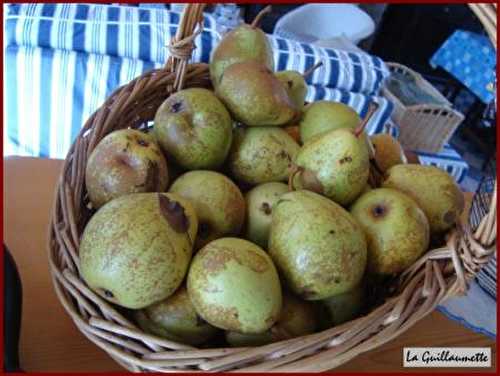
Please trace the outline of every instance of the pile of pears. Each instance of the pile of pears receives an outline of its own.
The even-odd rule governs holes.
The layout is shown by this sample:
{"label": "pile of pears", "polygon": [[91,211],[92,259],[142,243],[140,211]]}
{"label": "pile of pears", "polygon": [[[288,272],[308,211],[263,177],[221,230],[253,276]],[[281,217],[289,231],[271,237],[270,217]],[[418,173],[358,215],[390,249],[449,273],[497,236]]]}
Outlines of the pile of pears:
{"label": "pile of pears", "polygon": [[81,275],[88,286],[102,298],[120,307],[145,332],[192,346],[256,346],[305,335],[349,321],[373,308],[367,305],[367,284],[396,277],[428,251],[430,242],[439,243],[458,220],[465,204],[462,193],[450,175],[435,167],[408,164],[400,144],[386,133],[370,137],[363,131],[375,107],[362,119],[351,107],[328,100],[305,104],[307,89],[305,75],[292,71],[274,72],[272,48],[265,34],[255,25],[244,24],[226,34],[211,56],[210,73],[213,88],[188,88],[169,96],[158,108],[153,127],[145,132],[124,127],[105,136],[91,153],[86,166],[85,185],[93,214],[83,232],[79,250]]}

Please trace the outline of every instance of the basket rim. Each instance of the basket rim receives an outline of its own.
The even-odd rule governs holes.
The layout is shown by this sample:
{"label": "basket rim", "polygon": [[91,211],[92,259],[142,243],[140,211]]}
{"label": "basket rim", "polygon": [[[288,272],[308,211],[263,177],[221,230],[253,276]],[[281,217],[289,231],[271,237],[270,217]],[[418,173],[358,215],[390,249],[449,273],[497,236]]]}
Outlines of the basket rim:
{"label": "basket rim", "polygon": [[[493,248],[484,249],[465,222],[452,231],[447,246],[427,253],[402,275],[402,292],[365,316],[344,325],[309,335],[254,348],[189,349],[184,345],[143,333],[108,303],[90,290],[79,276],[77,249],[80,234],[76,221],[79,208],[83,203],[73,198],[83,182],[81,175],[90,147],[95,131],[100,131],[99,137],[104,137],[103,125],[108,117],[113,115],[113,106],[122,104],[123,95],[129,98],[137,92],[137,87],[167,86],[166,76],[173,80],[173,74],[164,69],[141,76],[118,89],[98,111],[91,117],[86,125],[87,131],[82,131],[73,145],[66,160],[57,188],[48,241],[49,260],[52,277],[58,298],[79,329],[93,342],[130,370],[230,370],[236,368],[240,370],[328,370],[375,346],[394,338],[434,309],[437,304],[450,295],[465,291],[469,279],[473,277],[487,257],[494,252]],[[185,83],[189,86],[199,78],[193,72],[208,77],[208,67],[204,65],[188,65]],[[348,347],[337,356],[331,356],[348,343],[361,340],[360,346]],[[375,323],[382,328],[373,334]],[[492,225],[484,225],[491,230],[486,236],[491,236]],[[194,356],[186,360],[186,352]],[[71,183],[77,188],[71,192]],[[256,365],[251,363],[256,359],[260,360]],[[130,99],[127,106],[135,105]],[[477,256],[472,259],[468,256],[473,254]],[[80,176],[79,184],[75,176]],[[479,266],[476,259],[482,260]],[[469,242],[475,246],[470,249]],[[478,248],[483,254],[477,253]]]}
{"label": "basket rim", "polygon": [[[399,63],[391,62],[386,62],[387,67],[388,66],[391,73],[396,69],[404,71],[405,73],[415,78],[415,81],[420,88],[425,91],[429,94],[443,102],[442,106],[450,107],[452,110],[452,105],[444,95],[440,92],[429,82],[419,73],[408,67]],[[407,108],[410,108],[414,106],[425,105],[434,105],[432,104],[422,104],[406,106],[401,102],[402,105]],[[388,91],[396,98],[398,97],[387,87],[382,88]]]}

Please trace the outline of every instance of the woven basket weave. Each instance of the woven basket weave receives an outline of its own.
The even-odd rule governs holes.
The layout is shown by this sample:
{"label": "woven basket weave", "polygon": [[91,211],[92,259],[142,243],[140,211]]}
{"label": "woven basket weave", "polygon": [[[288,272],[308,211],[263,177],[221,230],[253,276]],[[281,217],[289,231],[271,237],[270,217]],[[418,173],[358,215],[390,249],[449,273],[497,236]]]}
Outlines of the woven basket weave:
{"label": "woven basket weave", "polygon": [[387,87],[381,89],[382,95],[394,104],[394,112],[392,116],[395,121],[399,126],[400,132],[398,139],[405,149],[433,153],[441,151],[443,147],[449,140],[464,118],[463,114],[451,108],[451,105],[445,97],[419,74],[407,67],[396,63],[386,63],[391,72],[397,72],[408,76],[413,77],[417,86],[425,92],[440,100],[444,104],[420,104],[407,106]]}
{"label": "woven basket weave", "polygon": [[141,128],[151,121],[159,105],[174,91],[188,87],[211,87],[207,64],[188,64],[195,35],[201,31],[203,4],[188,4],[185,8],[177,34],[169,47],[171,56],[165,68],[148,72],[115,91],[87,121],[68,153],[57,187],[48,238],[49,260],[55,290],[64,307],[82,333],[129,371],[189,372],[198,371],[324,371],[335,367],[396,337],[429,313],[448,296],[466,292],[468,283],[496,251],[496,181],[494,193],[490,197],[489,211],[473,229],[467,221],[460,223],[448,234],[446,246],[428,252],[399,277],[395,294],[382,304],[365,316],[322,332],[254,348],[229,348],[199,349],[144,333],[116,307],[107,302],[88,288],[80,276],[78,252],[80,237],[91,214],[85,189],[84,174],[88,156],[103,137],[116,129],[127,127]]}

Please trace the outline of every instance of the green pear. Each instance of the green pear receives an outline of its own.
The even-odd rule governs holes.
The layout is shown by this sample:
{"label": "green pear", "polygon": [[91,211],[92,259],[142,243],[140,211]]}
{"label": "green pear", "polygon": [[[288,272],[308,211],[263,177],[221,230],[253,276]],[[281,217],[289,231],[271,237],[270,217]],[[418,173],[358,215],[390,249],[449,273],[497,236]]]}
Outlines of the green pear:
{"label": "green pear", "polygon": [[203,88],[188,88],[180,91],[170,96],[161,104],[154,118],[154,133],[160,145],[167,154],[172,156],[179,165],[189,170],[200,169],[216,169],[222,165],[229,151],[232,140],[232,120],[226,108],[213,92]]}
{"label": "green pear", "polygon": [[274,206],[269,241],[269,253],[291,291],[306,300],[319,300],[343,293],[353,288],[360,282],[365,270],[367,255],[367,247],[365,237],[358,223],[346,210],[332,201],[318,194],[304,190],[285,193]]}
{"label": "green pear", "polygon": [[386,174],[386,178],[382,184],[383,187],[396,189],[403,192],[415,200],[427,217],[430,225],[430,230],[432,234],[438,234],[446,231],[450,229],[457,223],[464,208],[464,195],[455,181],[448,173],[436,167],[413,164],[404,164],[391,167]]}
{"label": "green pear", "polygon": [[224,236],[237,235],[240,233],[245,219],[245,200],[239,188],[228,178],[220,173],[212,171],[204,171],[200,170],[187,172],[176,179],[170,188],[170,192],[174,193],[186,199],[194,206],[199,223],[199,230],[197,235],[194,249],[196,251],[211,241]]}
{"label": "green pear", "polygon": [[246,333],[260,333],[268,329],[277,321],[282,305],[282,297],[280,281],[276,268],[267,253],[256,245],[246,240],[235,238],[222,238],[210,242],[194,256],[187,278],[187,287],[190,298],[198,314],[206,321],[212,325],[221,329]]}
{"label": "green pear", "polygon": [[288,186],[283,183],[272,182],[256,186],[245,194],[247,208],[245,226],[245,238],[255,243],[264,249],[267,249],[269,233],[271,223],[273,206],[284,193],[288,192]]}
{"label": "green pear", "polygon": [[266,9],[257,16],[252,25],[242,24],[226,34],[215,48],[212,53],[209,66],[211,79],[213,87],[217,87],[224,73],[226,68],[235,63],[247,61],[253,61],[263,65],[270,70],[274,70],[274,61],[272,47],[269,40],[264,32],[257,26],[263,14],[270,10]]}
{"label": "green pear", "polygon": [[381,173],[385,173],[388,169],[395,165],[399,164],[403,164],[408,163],[402,147],[400,143],[393,137],[389,134],[382,133],[384,134],[375,134],[370,137],[372,143],[375,150],[374,158],[378,168]]}
{"label": "green pear", "polygon": [[305,143],[317,136],[336,129],[345,128],[354,129],[360,124],[361,120],[356,111],[350,107],[342,103],[324,100],[311,103],[305,107],[302,119],[299,125],[300,129],[300,134],[302,143]]}
{"label": "green pear", "polygon": [[112,132],[103,138],[92,152],[88,160],[85,172],[85,181],[90,200],[95,208],[99,208],[110,200],[129,193],[152,192],[166,190],[168,183],[168,172],[167,163],[159,147],[152,136],[133,129],[124,129]]}
{"label": "green pear", "polygon": [[316,329],[317,324],[315,308],[311,302],[302,301],[289,293],[283,293],[283,298],[282,309],[278,319],[272,327],[263,333],[253,334],[246,334],[230,331],[226,332],[226,340],[230,345],[235,347],[254,346],[259,346],[282,340],[298,337],[313,333]]}
{"label": "green pear", "polygon": [[403,271],[410,266],[428,249],[429,241],[429,223],[424,213],[419,207],[415,201],[405,194],[394,189],[382,188],[369,191],[360,197],[353,205],[350,213],[356,218],[366,234],[368,245],[368,271],[377,275],[396,275]]}
{"label": "green pear", "polygon": [[279,79],[265,66],[252,61],[247,61],[233,64],[226,68],[219,84],[216,89],[216,93],[230,111],[234,119],[248,126],[281,126],[291,121],[297,115],[298,110],[289,97],[287,91]]}
{"label": "green pear", "polygon": [[234,141],[228,158],[230,171],[237,180],[250,184],[259,184],[269,182],[281,182],[287,180],[291,164],[299,151],[300,147],[295,141],[287,132],[280,128],[274,127],[252,127],[250,128],[239,128],[235,130]]}
{"label": "green pear", "polygon": [[307,87],[306,78],[314,72],[318,68],[322,65],[322,62],[317,63],[302,74],[296,71],[291,70],[276,72],[275,75],[283,84],[287,91],[290,98],[294,104],[296,108],[301,111],[303,110],[307,93]]}
{"label": "green pear", "polygon": [[186,287],[183,285],[171,296],[161,301],[135,312],[135,317],[140,327],[147,332],[177,342],[193,345],[198,345],[205,342],[217,334],[218,329],[205,322],[196,312],[189,298]]}
{"label": "green pear", "polygon": [[327,314],[325,325],[328,327],[339,325],[354,319],[359,315],[363,307],[365,292],[363,283],[361,283],[345,293],[330,297],[322,301],[322,303]]}
{"label": "green pear", "polygon": [[368,182],[370,165],[368,151],[364,138],[351,129],[342,128],[329,132],[321,137],[309,142],[302,146],[295,160],[296,171],[291,175],[292,186],[296,189],[307,189],[323,195],[342,205],[347,205],[357,198]]}
{"label": "green pear", "polygon": [[164,193],[135,193],[119,197],[102,206],[88,223],[83,232],[79,250],[81,275],[90,288],[106,299],[121,306],[134,309],[143,308],[168,297],[179,287],[187,271],[191,259],[193,242],[197,231],[198,223],[194,209],[188,201],[174,194]]}
{"label": "green pear", "polygon": [[299,72],[290,70],[288,71],[284,71],[276,72],[275,75],[283,84],[288,93],[291,100],[297,109],[302,110],[304,106],[305,100],[307,93],[307,84],[303,76]]}

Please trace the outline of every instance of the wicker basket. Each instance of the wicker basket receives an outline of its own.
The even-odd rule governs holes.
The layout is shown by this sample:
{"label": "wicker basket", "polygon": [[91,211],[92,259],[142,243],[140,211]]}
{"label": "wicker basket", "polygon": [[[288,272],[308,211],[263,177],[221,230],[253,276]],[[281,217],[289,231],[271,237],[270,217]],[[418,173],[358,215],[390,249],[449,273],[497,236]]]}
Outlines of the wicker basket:
{"label": "wicker basket", "polygon": [[439,152],[445,144],[451,137],[465,117],[459,112],[452,109],[451,104],[445,97],[418,73],[405,66],[395,63],[386,63],[390,71],[413,77],[417,86],[425,92],[444,104],[440,105],[432,104],[422,104],[407,106],[387,87],[382,88],[382,94],[394,104],[393,120],[399,125],[400,129],[399,140],[405,149],[428,152]]}
{"label": "wicker basket", "polygon": [[62,304],[82,333],[129,371],[191,372],[199,370],[208,371],[324,371],[335,367],[398,336],[430,312],[448,296],[465,292],[468,283],[496,251],[496,188],[491,198],[488,214],[483,216],[477,228],[473,228],[465,221],[459,224],[448,234],[446,246],[431,250],[400,276],[395,286],[396,293],[368,314],[355,320],[321,332],[260,347],[199,349],[144,333],[118,308],[107,302],[88,288],[80,276],[78,250],[81,233],[91,214],[87,207],[88,199],[85,189],[84,174],[88,156],[102,137],[114,130],[125,126],[142,127],[152,119],[158,106],[172,93],[182,87],[210,87],[207,64],[187,64],[193,45],[193,32],[201,30],[203,4],[188,4],[185,8],[178,32],[170,47],[171,56],[165,68],[148,72],[116,90],[88,120],[69,151],[57,187],[48,238],[49,259],[55,290]]}

